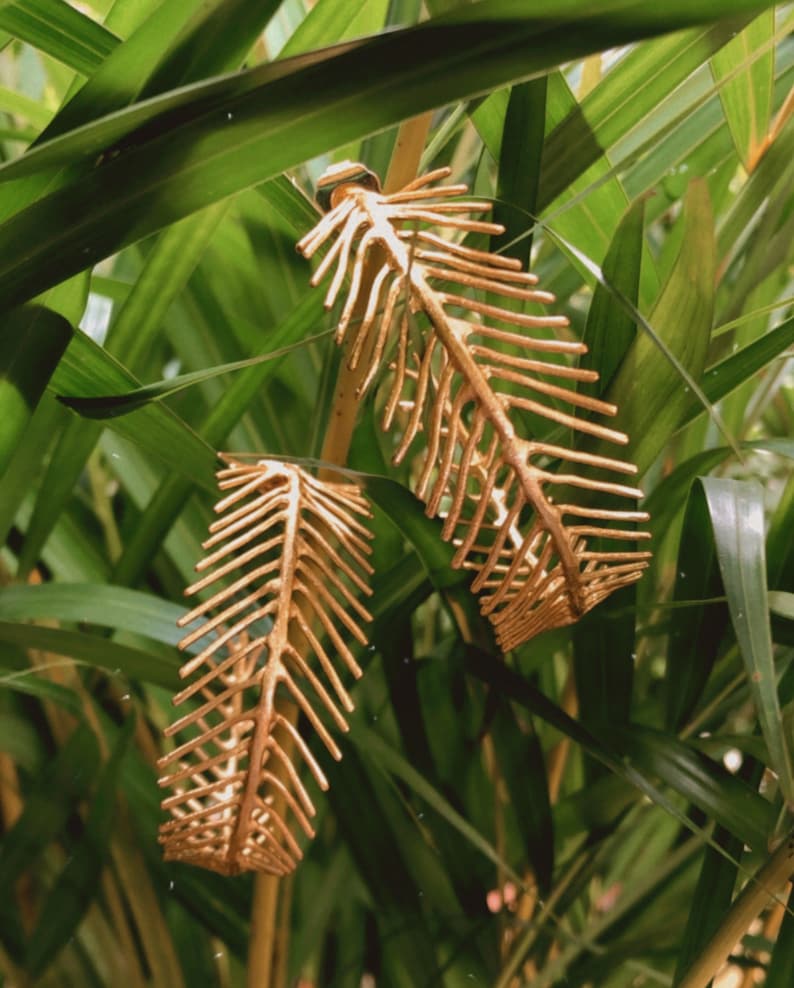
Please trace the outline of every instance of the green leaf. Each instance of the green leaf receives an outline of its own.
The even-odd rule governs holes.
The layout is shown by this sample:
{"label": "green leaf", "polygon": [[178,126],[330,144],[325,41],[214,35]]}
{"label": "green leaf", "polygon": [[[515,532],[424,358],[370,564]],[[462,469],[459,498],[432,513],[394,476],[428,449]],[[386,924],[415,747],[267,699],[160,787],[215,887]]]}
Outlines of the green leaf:
{"label": "green leaf", "polygon": [[98,892],[101,872],[109,864],[109,849],[116,808],[116,790],[120,765],[132,737],[135,720],[134,716],[129,716],[119,732],[110,755],[102,769],[90,805],[82,836],[46,897],[36,926],[29,941],[26,962],[27,969],[35,976],[39,976],[72,937]]}
{"label": "green leaf", "polygon": [[794,473],[792,473],[782,491],[777,508],[771,520],[767,545],[767,555],[769,571],[769,586],[777,590],[794,585],[794,541],[790,539],[789,534],[794,528]]}
{"label": "green leaf", "polygon": [[768,596],[770,610],[783,617],[794,620],[794,594],[780,591],[769,591]]}
{"label": "green leaf", "polygon": [[[148,80],[143,93],[143,98],[239,67],[280,5],[280,0],[264,0],[255,4],[242,0],[204,0],[178,35],[156,71]],[[170,4],[178,10],[184,4]]]}
{"label": "green leaf", "polygon": [[85,397],[70,395],[58,395],[58,399],[65,405],[84,417],[92,419],[106,419],[124,415],[151,402],[156,402],[200,383],[281,357],[295,350],[332,334],[335,330],[328,330],[287,346],[246,359],[170,378],[120,394]]}
{"label": "green leaf", "polygon": [[499,778],[505,787],[509,804],[515,814],[527,857],[539,887],[547,893],[551,889],[555,863],[555,837],[551,809],[546,766],[541,745],[532,723],[522,730],[511,706],[502,698],[496,698],[491,713],[489,729],[498,764]]}
{"label": "green leaf", "polygon": [[603,279],[615,290],[610,292],[600,281],[596,284],[583,335],[583,342],[589,347],[585,366],[598,372],[599,380],[592,386],[594,396],[598,397],[606,391],[636,334],[635,321],[613,293],[619,293],[636,307],[639,300],[640,273],[643,245],[644,200],[639,200],[629,208],[621,220],[610,245],[602,266]]}
{"label": "green leaf", "polygon": [[513,86],[510,92],[500,144],[497,196],[492,220],[506,227],[504,234],[491,238],[491,249],[519,259],[528,270],[533,236],[521,236],[537,210],[537,196],[543,148],[547,82],[544,77],[533,81]]}
{"label": "green leaf", "polygon": [[377,906],[377,919],[386,952],[384,961],[402,985],[418,984],[435,975],[437,965],[433,940],[422,918],[422,884],[417,884],[406,860],[417,840],[417,827],[408,820],[397,796],[377,770],[369,769],[361,754],[350,745],[346,745],[341,762],[334,769],[334,783],[329,792],[329,799],[341,834],[345,836],[358,872]]}
{"label": "green leaf", "polygon": [[[0,642],[44,651],[68,657],[77,661],[124,675],[131,679],[147,681],[175,692],[179,682],[178,671],[181,661],[175,650],[170,658],[118,643],[114,641],[80,632],[28,624],[2,621],[0,625]],[[6,661],[6,656],[0,653],[0,666]]]}
{"label": "green leaf", "polygon": [[17,0],[0,7],[0,28],[38,48],[85,75],[91,75],[118,43],[118,38],[95,21],[63,0]]}
{"label": "green leaf", "polygon": [[59,112],[40,139],[46,141],[124,107],[140,99],[237,67],[277,5],[276,0],[252,5],[244,0],[183,0],[179,4],[163,3],[156,7],[125,42],[116,46],[85,85]]}
{"label": "green leaf", "polygon": [[[702,389],[710,403],[715,403],[729,394],[754,375],[765,368],[794,343],[794,316],[703,372]],[[693,396],[688,396],[688,400],[680,418],[680,428],[695,420],[704,411],[702,406]]]}
{"label": "green leaf", "polygon": [[387,478],[363,475],[360,479],[370,497],[416,549],[435,589],[443,594],[454,615],[464,639],[492,643],[492,633],[486,619],[479,614],[475,596],[467,589],[472,577],[466,570],[453,570],[450,564],[455,548],[442,541],[440,534],[441,526],[439,520],[427,517],[422,505],[414,495],[400,484]]}
{"label": "green leaf", "polygon": [[565,734],[616,775],[638,789],[692,832],[703,833],[688,817],[649,780],[648,773],[657,775],[677,792],[709,813],[752,846],[765,847],[768,834],[772,832],[775,816],[773,807],[749,787],[673,737],[635,724],[622,727],[601,724],[585,725],[571,718],[522,677],[475,649],[468,649],[466,656],[466,669]]}
{"label": "green leaf", "polygon": [[[599,14],[583,18],[579,4],[546,3],[554,22],[540,20],[545,6],[535,4],[530,15],[512,0],[486,0],[422,25],[317,54],[285,60],[227,78],[182,89],[115,114],[42,147],[1,170],[5,179],[22,173],[34,160],[76,163],[75,146],[83,163],[93,165],[68,184],[9,218],[0,228],[0,256],[8,259],[0,268],[0,302],[20,301],[175,220],[278,173],[306,159],[428,109],[516,80],[539,76],[560,63],[588,53],[715,18],[758,10],[757,0],[705,0],[693,5],[679,0],[662,8],[610,1]],[[119,141],[138,127],[133,141]]]}
{"label": "green leaf", "polygon": [[281,59],[344,40],[374,33],[382,28],[389,4],[384,0],[318,0],[308,11],[279,53]]}
{"label": "green leaf", "polygon": [[[686,229],[678,258],[648,320],[662,344],[666,359],[661,359],[656,339],[646,332],[638,334],[605,395],[607,400],[617,405],[618,410],[611,426],[629,434],[629,458],[637,464],[639,476],[645,472],[678,426],[685,410],[691,403],[690,391],[701,374],[705,362],[712,323],[714,296],[715,258],[712,215],[707,186],[696,179],[689,185],[685,205]],[[682,380],[682,370],[686,372],[691,385]]]}
{"label": "green leaf", "polygon": [[394,749],[387,744],[378,734],[360,724],[356,724],[350,739],[374,762],[382,768],[403,781],[431,808],[450,824],[474,847],[489,860],[500,867],[514,880],[521,882],[520,878],[501,857],[489,842],[453,808],[441,794]]}
{"label": "green leaf", "polygon": [[[30,867],[64,828],[75,805],[91,788],[99,765],[99,750],[95,736],[85,724],[80,724],[70,735],[26,794],[24,808],[16,822],[5,835],[0,850],[0,880],[4,889],[13,890],[19,876]],[[0,899],[0,938],[11,955],[20,959],[24,949],[24,939],[14,894],[5,894]]]}
{"label": "green leaf", "polygon": [[764,538],[765,534],[763,490],[758,484],[708,476],[701,480],[709,508],[720,569],[733,625],[746,670],[750,689],[763,735],[768,749],[772,768],[777,774],[781,791],[789,802],[794,802],[794,780],[791,755],[784,730],[777,690],[777,681],[769,621]]}
{"label": "green leaf", "polygon": [[4,112],[10,113],[27,118],[36,128],[44,128],[52,117],[52,112],[40,103],[22,93],[0,85],[0,109]]}
{"label": "green leaf", "polygon": [[[636,588],[631,586],[616,591],[609,600],[586,615],[573,629],[574,666],[581,718],[587,722],[599,722],[611,719],[621,724],[630,720],[636,655],[635,629]],[[600,766],[591,762],[587,766],[588,777],[592,779],[599,774]]]}
{"label": "green leaf", "polygon": [[[720,603],[684,609],[677,612],[670,631],[665,673],[666,723],[671,730],[679,731],[691,715],[703,691],[717,657],[722,638],[728,623],[728,612],[725,604]],[[690,488],[680,540],[673,597],[675,601],[714,599],[722,595],[722,585],[709,524],[709,515],[701,485],[696,483]]]}
{"label": "green leaf", "polygon": [[59,705],[77,718],[83,709],[82,700],[74,690],[42,677],[38,673],[34,667],[20,669],[14,672],[10,672],[0,675],[0,687],[35,697],[43,701],[50,701]]}
{"label": "green leaf", "polygon": [[[574,666],[582,719],[589,721],[599,721],[612,717],[619,722],[628,721],[631,708],[635,656],[633,608],[636,602],[636,588],[630,587],[619,591],[603,606],[590,613],[573,628]],[[596,284],[583,335],[589,351],[585,360],[587,366],[599,373],[599,380],[588,388],[597,398],[606,391],[636,334],[635,322],[622,303],[627,302],[636,308],[639,300],[640,276],[644,238],[643,233],[644,202],[639,201],[624,214],[605,257],[602,273],[611,290],[601,281]],[[600,765],[591,761],[585,765],[591,781],[599,773]]]}
{"label": "green leaf", "polygon": [[5,315],[0,333],[0,475],[3,474],[48,382],[72,337],[72,327],[62,316],[40,305],[28,304]]}
{"label": "green leaf", "polygon": [[94,625],[136,633],[170,645],[176,645],[185,632],[177,628],[176,623],[184,614],[184,608],[154,595],[107,584],[65,583],[46,583],[41,585],[9,586],[0,590],[0,620],[13,622],[43,620]]}
{"label": "green leaf", "polygon": [[[191,491],[192,485],[186,477],[173,475],[166,479],[154,495],[115,569],[114,582],[126,584],[134,581],[145,567],[167,533]],[[252,399],[263,388],[265,383],[278,366],[278,361],[269,361],[248,368],[241,373],[207,414],[199,429],[202,436],[212,447],[220,446],[249,406]],[[320,320],[323,309],[321,293],[307,293],[293,311],[275,331],[268,342],[271,347],[286,345],[299,338]],[[145,409],[135,414],[147,414]],[[135,435],[129,437],[135,442]]]}
{"label": "green leaf", "polygon": [[[167,312],[193,272],[226,210],[226,203],[220,203],[164,231],[148,254],[143,269],[112,323],[105,350],[134,372],[151,348]],[[88,426],[73,419],[53,453],[45,474],[19,559],[18,577],[23,578],[32,569],[76,484],[102,431],[100,426]]]}
{"label": "green leaf", "polygon": [[42,759],[42,753],[41,742],[33,724],[22,716],[0,710],[0,752],[10,757],[14,763],[28,772],[35,773],[38,769]]}
{"label": "green leaf", "polygon": [[[786,202],[788,198],[787,193],[790,187],[794,149],[794,129],[789,126],[783,128],[746,181],[740,194],[732,202],[721,221],[718,238],[718,252],[720,257],[731,258],[737,247],[744,243],[748,234],[767,214],[762,207],[774,196],[779,196]],[[779,216],[775,214],[768,214],[773,224],[779,219],[787,218],[787,212]],[[728,311],[728,320],[740,316],[740,311]],[[762,244],[762,252],[767,248],[768,244]]]}
{"label": "green leaf", "polygon": [[769,8],[712,57],[711,66],[716,82],[724,82],[720,89],[720,98],[737,151],[745,167],[750,171],[766,139],[771,110],[775,54],[770,42],[774,34],[775,22],[774,8]]}
{"label": "green leaf", "polygon": [[[728,41],[736,24],[721,24],[704,31],[694,30],[662,38],[629,51],[581,103],[577,104],[547,139],[540,193],[540,200],[544,208],[551,203],[606,150],[628,134],[633,135],[651,111],[672,93],[680,93],[680,86],[705,59]],[[742,16],[735,8],[731,13]]]}
{"label": "green leaf", "polygon": [[24,433],[24,442],[17,444],[6,469],[0,478],[0,544],[4,544],[20,508],[44,470],[43,461],[50,448],[59,436],[69,413],[59,404],[51,393],[45,391]]}
{"label": "green leaf", "polygon": [[774,828],[776,815],[773,806],[740,778],[731,774],[720,765],[669,734],[635,724],[622,726],[600,724],[596,729],[598,736],[615,745],[629,762],[644,775],[656,776],[748,845],[757,849],[765,849]]}
{"label": "green leaf", "polygon": [[[549,205],[542,202],[544,221],[557,234],[576,244],[579,250],[596,265],[603,265],[608,250],[614,239],[621,218],[630,206],[630,201],[609,156],[603,152]],[[579,126],[585,126],[576,98],[563,73],[559,72],[549,76],[547,107],[547,129],[555,123],[572,118],[579,121]],[[655,260],[643,238],[640,242],[641,255],[639,297],[642,308],[646,310],[658,294],[659,284]],[[581,136],[585,160],[594,144],[590,132]],[[614,72],[609,72],[602,84],[608,86]],[[551,150],[553,141],[551,134],[547,139],[546,148]],[[613,71],[619,73],[623,67],[622,59]],[[589,275],[594,274],[585,266],[584,271]],[[597,275],[593,280],[599,284]]]}
{"label": "green leaf", "polygon": [[[120,434],[141,446],[157,458],[190,477],[193,482],[214,491],[212,475],[216,460],[214,450],[168,408],[155,404],[138,410],[130,415],[113,422],[113,428]],[[51,388],[57,393],[76,393],[100,395],[124,390],[139,383],[123,366],[83,333],[76,333],[68,349],[61,360],[50,383]],[[180,457],[174,458],[170,452],[175,449],[180,449]]]}

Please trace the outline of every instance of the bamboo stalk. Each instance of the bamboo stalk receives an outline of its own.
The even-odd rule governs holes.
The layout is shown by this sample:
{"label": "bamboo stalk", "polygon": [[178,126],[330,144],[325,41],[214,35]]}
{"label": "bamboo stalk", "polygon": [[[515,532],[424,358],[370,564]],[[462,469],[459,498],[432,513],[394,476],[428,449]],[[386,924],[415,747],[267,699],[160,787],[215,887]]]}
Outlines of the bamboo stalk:
{"label": "bamboo stalk", "polygon": [[735,899],[717,931],[683,976],[677,988],[707,988],[738,942],[765,907],[776,898],[777,893],[790,881],[794,872],[794,831],[780,845]]}
{"label": "bamboo stalk", "polygon": [[[552,805],[556,804],[559,794],[560,787],[570,751],[571,739],[566,737],[560,740],[550,753],[548,769],[549,798]],[[572,717],[577,715],[578,707],[578,698],[574,673],[570,670],[564,686],[561,706],[565,713]]]}
{"label": "bamboo stalk", "polygon": [[[347,359],[354,342],[351,334],[338,377],[329,422],[322,448],[321,458],[328,463],[344,465],[347,459],[354,429],[358,406],[357,390],[365,377],[369,363],[366,353],[362,355],[353,371],[349,368]],[[400,190],[416,176],[430,124],[432,114],[425,114],[405,122],[400,129],[382,191],[388,194]],[[365,285],[370,284],[379,265],[377,256],[367,264],[363,278]],[[360,302],[353,316],[354,321],[362,317],[369,291],[365,290],[360,293]],[[374,337],[369,346],[374,346]]]}
{"label": "bamboo stalk", "polygon": [[[247,988],[282,988],[286,981],[289,923],[288,908],[282,908],[279,916],[279,889],[284,880],[261,872],[256,876],[249,942],[247,977]],[[368,361],[360,361],[354,371],[349,368],[347,359],[342,361],[337,381],[329,421],[320,456],[325,462],[343,466],[347,460],[358,410],[356,391],[363,377]],[[432,117],[429,113],[407,121],[401,125],[384,187],[385,192],[395,191],[409,182],[416,175]],[[281,712],[295,722],[298,716],[297,708],[291,705],[290,710]],[[327,479],[334,471],[321,471],[320,478]],[[283,901],[288,902],[291,897],[285,896]],[[282,928],[278,930],[279,918]]]}

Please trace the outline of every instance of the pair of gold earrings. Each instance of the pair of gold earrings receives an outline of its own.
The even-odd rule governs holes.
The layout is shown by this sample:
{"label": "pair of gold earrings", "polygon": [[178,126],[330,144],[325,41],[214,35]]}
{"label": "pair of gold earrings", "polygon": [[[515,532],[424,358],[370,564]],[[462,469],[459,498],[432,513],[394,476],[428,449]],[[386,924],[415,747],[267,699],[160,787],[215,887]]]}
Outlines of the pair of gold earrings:
{"label": "pair of gold earrings", "polygon": [[[634,527],[648,518],[632,504],[642,493],[612,478],[637,472],[631,464],[583,449],[586,437],[622,445],[628,438],[593,419],[616,414],[616,408],[582,390],[599,375],[562,361],[587,352],[583,343],[562,337],[566,317],[526,312],[555,301],[516,260],[461,244],[453,237],[500,234],[503,227],[475,217],[491,208],[480,201],[462,200],[467,186],[435,184],[449,175],[449,168],[425,174],[394,194],[382,194],[375,174],[346,162],[323,175],[316,195],[325,215],[296,246],[307,259],[326,248],[311,280],[313,286],[330,277],[325,307],[335,306],[348,279],[336,335],[359,379],[362,398],[388,362],[391,373],[383,410],[383,426],[394,438],[394,462],[415,454],[416,493],[431,516],[443,518],[442,537],[456,546],[453,565],[474,571],[472,586],[504,652],[545,630],[571,624],[615,590],[639,579],[650,555],[628,545],[649,536]],[[194,595],[223,580],[223,587],[185,616],[183,624],[198,622],[179,645],[198,649],[179,671],[190,683],[173,702],[194,701],[193,709],[166,731],[184,739],[161,762],[169,819],[160,829],[165,856],[231,874],[248,869],[286,875],[302,857],[296,831],[311,837],[314,806],[297,769],[304,762],[322,789],[328,782],[297,726],[297,711],[303,714],[334,758],[340,753],[314,705],[322,706],[341,731],[353,706],[333,659],[355,677],[362,674],[348,642],[365,643],[368,561],[367,500],[356,484],[321,481],[298,466],[266,459],[247,465],[225,456],[227,466],[218,473],[221,490],[230,491],[219,503],[199,571],[209,571],[186,591]],[[571,441],[534,438],[538,423]],[[291,708],[277,702],[277,690],[292,701]]]}

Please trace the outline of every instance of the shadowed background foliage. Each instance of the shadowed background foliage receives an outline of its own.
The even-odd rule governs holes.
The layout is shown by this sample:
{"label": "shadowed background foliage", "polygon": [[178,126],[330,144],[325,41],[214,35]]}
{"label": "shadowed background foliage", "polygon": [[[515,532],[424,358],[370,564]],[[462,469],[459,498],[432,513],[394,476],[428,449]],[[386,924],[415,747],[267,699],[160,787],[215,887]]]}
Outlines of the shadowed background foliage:
{"label": "shadowed background foliage", "polygon": [[[13,0],[0,4],[0,756],[0,970],[4,986],[262,986],[248,955],[267,956],[268,985],[353,986],[705,986],[727,955],[718,988],[788,987],[794,962],[794,921],[785,884],[741,913],[779,841],[792,830],[794,670],[794,400],[792,307],[794,7],[742,0],[685,0],[653,5],[625,0],[282,0]],[[339,363],[320,291],[308,291],[310,268],[293,247],[317,220],[311,189],[326,165],[349,157],[384,175],[402,120],[433,110],[421,168],[443,166],[493,204],[506,233],[485,246],[526,260],[591,351],[582,364],[600,371],[599,396],[617,403],[651,516],[652,569],[573,628],[542,635],[502,659],[435,523],[407,490],[411,464],[395,468],[377,425],[378,394],[362,405],[349,460],[375,505],[372,645],[356,654],[367,675],[351,690],[356,707],[339,765],[316,752],[331,783],[302,865],[280,888],[277,913],[250,931],[254,882],[161,862],[156,770],[180,665],[176,624],[212,510],[217,448],[315,460],[321,449]]]}

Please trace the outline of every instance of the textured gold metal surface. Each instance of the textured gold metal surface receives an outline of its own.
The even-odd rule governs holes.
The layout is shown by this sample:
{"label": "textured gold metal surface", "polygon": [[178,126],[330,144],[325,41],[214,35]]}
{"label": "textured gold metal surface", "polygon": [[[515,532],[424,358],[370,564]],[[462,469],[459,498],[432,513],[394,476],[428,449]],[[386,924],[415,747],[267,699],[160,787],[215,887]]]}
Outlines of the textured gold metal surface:
{"label": "textured gold metal surface", "polygon": [[181,649],[198,648],[179,671],[191,683],[173,699],[192,708],[165,732],[180,737],[176,748],[162,759],[160,784],[172,791],[162,804],[171,817],[159,830],[166,858],[199,865],[228,875],[251,869],[283,875],[293,870],[302,854],[296,833],[313,836],[314,804],[298,772],[304,762],[320,788],[327,789],[327,779],[291,719],[280,712],[276,694],[296,704],[333,757],[339,759],[339,749],[316,711],[322,706],[340,730],[347,731],[345,716],[354,706],[336,666],[357,678],[362,673],[347,642],[367,643],[362,625],[370,616],[358,598],[369,593],[369,532],[361,520],[369,515],[367,503],[357,485],[320,481],[296,466],[269,460],[246,464],[225,457],[228,466],[218,472],[219,487],[227,493],[214,509],[221,517],[211,525],[206,557],[196,567],[204,575],[185,592],[197,596],[220,582],[221,586],[183,617],[181,626],[197,624],[180,642]]}
{"label": "textured gold metal surface", "polygon": [[[483,612],[490,617],[500,645],[506,652],[544,630],[572,623],[614,591],[639,579],[651,553],[626,548],[626,544],[649,536],[633,527],[648,516],[624,503],[641,497],[640,490],[614,481],[611,475],[637,473],[630,463],[580,449],[582,435],[622,445],[628,438],[593,418],[614,415],[617,408],[576,388],[597,379],[597,373],[562,362],[587,351],[583,343],[566,337],[567,318],[524,311],[554,301],[554,296],[536,288],[537,279],[513,259],[466,246],[452,238],[473,234],[496,235],[503,227],[471,216],[490,210],[488,202],[459,200],[468,191],[466,185],[433,185],[450,174],[446,167],[422,176],[392,195],[349,180],[358,166],[347,165],[348,182],[338,187],[331,208],[297,246],[307,259],[327,248],[311,280],[315,286],[331,274],[325,305],[333,307],[349,277],[336,335],[340,344],[350,336],[350,366],[366,361],[359,397],[366,392],[388,360],[392,374],[382,425],[396,436],[394,459],[398,464],[412,450],[420,457],[416,493],[427,504],[427,514],[444,518],[443,537],[457,546],[453,565],[472,569]],[[536,417],[559,428],[560,442],[535,438],[526,423]],[[382,259],[364,299],[363,272],[374,256]]]}

